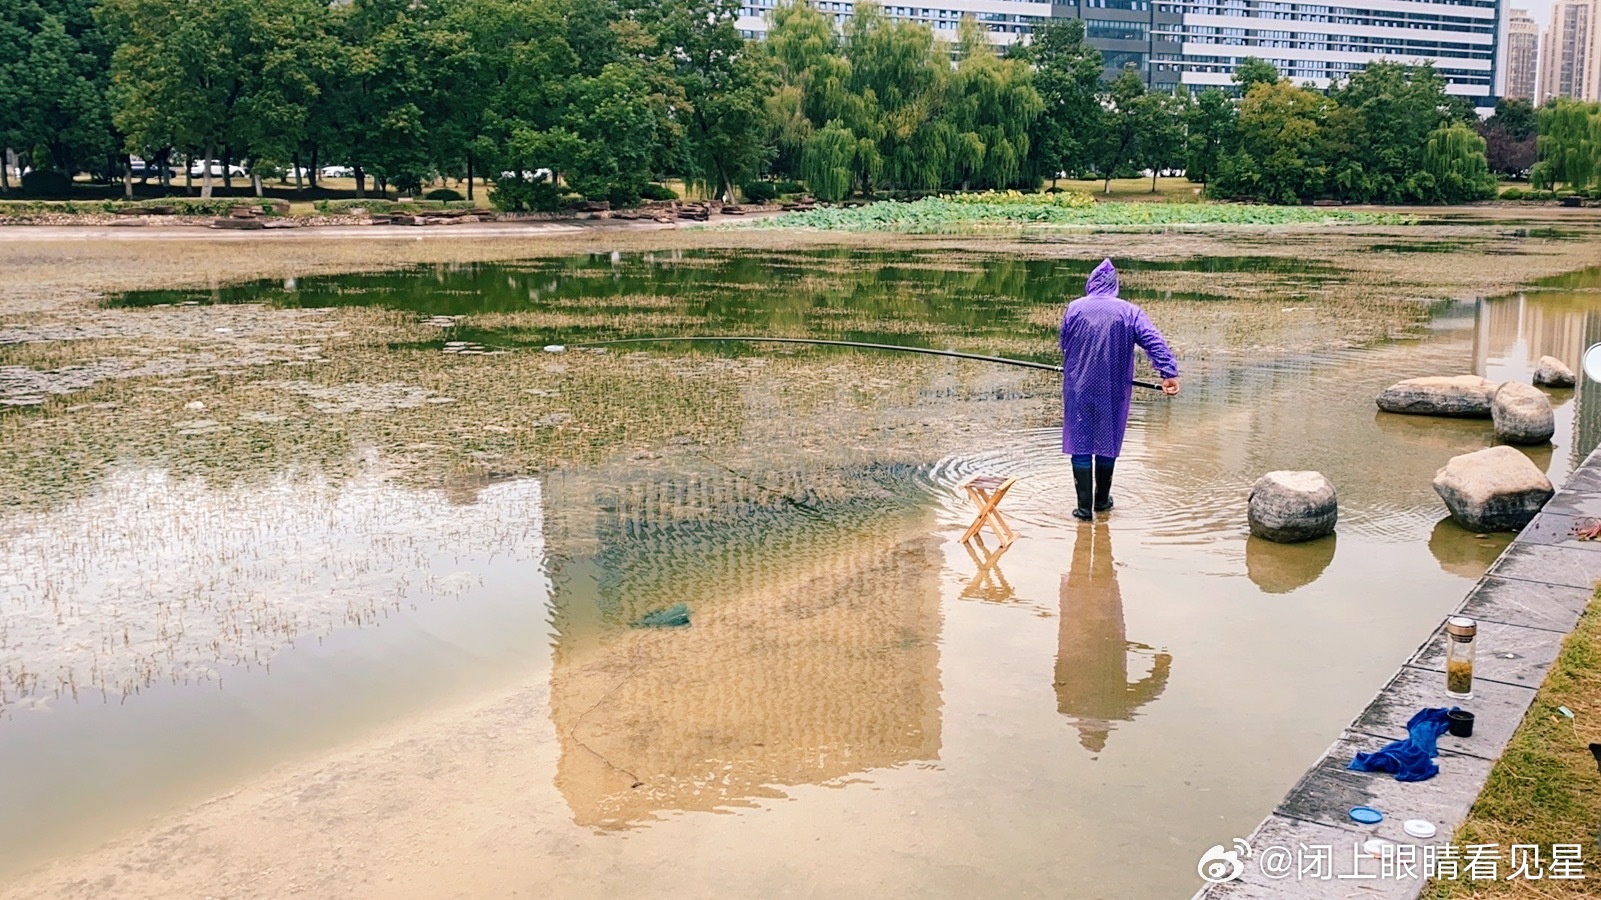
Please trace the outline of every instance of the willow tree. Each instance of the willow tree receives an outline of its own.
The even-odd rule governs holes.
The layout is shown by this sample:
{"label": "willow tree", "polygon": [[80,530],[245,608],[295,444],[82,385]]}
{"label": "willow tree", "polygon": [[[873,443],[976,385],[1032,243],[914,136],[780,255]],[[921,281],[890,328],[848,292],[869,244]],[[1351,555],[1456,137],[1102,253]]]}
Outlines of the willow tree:
{"label": "willow tree", "polygon": [[1437,129],[1429,134],[1423,149],[1422,172],[1432,179],[1433,198],[1436,202],[1459,203],[1494,198],[1496,191],[1496,181],[1488,166],[1485,140],[1472,129],[1462,124],[1455,124]]}
{"label": "willow tree", "polygon": [[[857,4],[846,34],[845,55],[851,66],[847,89],[862,99],[861,117],[854,130],[858,136],[873,139],[882,165],[882,176],[889,185],[904,189],[935,189],[941,186],[951,169],[948,129],[934,128],[941,118],[946,81],[952,76],[949,56],[935,39],[931,29],[908,22],[891,22],[875,2]],[[873,185],[870,177],[863,186],[870,191]],[[858,164],[858,175],[869,174]]]}
{"label": "willow tree", "polygon": [[1601,171],[1601,105],[1569,99],[1559,99],[1539,110],[1537,148],[1542,159],[1534,168],[1532,179],[1538,186],[1551,187],[1562,184],[1574,189],[1584,189]]}
{"label": "willow tree", "polygon": [[1001,59],[994,50],[985,31],[971,18],[965,18],[960,25],[959,61],[951,76],[945,118],[952,130],[946,146],[954,148],[953,161],[964,187],[1004,188],[1018,183],[1031,149],[1031,128],[1045,105],[1032,83],[1032,69],[1023,60]]}
{"label": "willow tree", "polygon": [[807,186],[815,196],[824,201],[835,202],[848,196],[856,178],[862,141],[836,120],[809,134],[802,149],[800,172]]}
{"label": "willow tree", "polygon": [[[850,133],[851,147],[857,142],[853,127],[863,119],[864,99],[849,91],[850,63],[844,56],[840,37],[830,18],[798,0],[775,8],[766,40],[761,45],[768,56],[777,85],[764,102],[770,138],[775,147],[774,170],[787,176],[802,177],[803,155],[814,132],[828,125]],[[837,133],[819,144],[819,148],[839,145]]]}

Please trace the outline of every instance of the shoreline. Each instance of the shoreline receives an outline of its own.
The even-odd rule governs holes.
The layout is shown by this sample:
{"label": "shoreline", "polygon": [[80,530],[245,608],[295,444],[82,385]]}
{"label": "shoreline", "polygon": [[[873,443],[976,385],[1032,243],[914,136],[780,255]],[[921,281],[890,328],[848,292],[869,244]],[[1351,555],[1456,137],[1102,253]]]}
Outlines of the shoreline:
{"label": "shoreline", "polygon": [[[1376,837],[1418,849],[1417,872],[1422,873],[1424,846],[1452,846],[1496,764],[1530,709],[1550,667],[1591,602],[1601,574],[1601,549],[1570,534],[1575,519],[1601,515],[1601,449],[1594,450],[1574,471],[1548,503],[1512,541],[1450,615],[1467,615],[1480,622],[1482,650],[1472,699],[1461,704],[1477,714],[1473,737],[1440,736],[1439,774],[1424,783],[1402,783],[1387,774],[1352,772],[1346,767],[1355,752],[1371,752],[1407,736],[1406,721],[1420,708],[1457,705],[1444,692],[1444,619],[1245,840],[1252,849],[1239,880],[1202,886],[1192,900],[1251,898],[1341,898],[1350,896],[1352,879],[1361,878],[1363,896],[1414,900],[1432,881],[1425,877],[1407,878],[1382,875],[1380,859],[1362,853],[1362,843]],[[1271,855],[1297,847],[1332,848],[1330,879],[1298,876],[1293,865],[1286,874],[1266,874]],[[1355,805],[1381,810],[1385,820],[1373,826],[1356,825],[1346,814]],[[1436,825],[1436,837],[1424,841],[1402,831],[1405,819],[1425,819]]]}

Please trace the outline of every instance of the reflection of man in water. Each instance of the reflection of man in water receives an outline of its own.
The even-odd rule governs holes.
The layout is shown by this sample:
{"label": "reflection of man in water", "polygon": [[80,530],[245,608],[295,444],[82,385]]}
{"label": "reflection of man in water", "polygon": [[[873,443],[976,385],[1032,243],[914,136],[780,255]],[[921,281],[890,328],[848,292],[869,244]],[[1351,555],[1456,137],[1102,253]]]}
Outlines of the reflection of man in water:
{"label": "reflection of man in water", "polygon": [[1059,644],[1054,683],[1060,712],[1076,719],[1081,745],[1095,754],[1103,749],[1115,721],[1132,721],[1136,710],[1160,696],[1167,682],[1171,663],[1170,653],[1155,653],[1151,673],[1132,685],[1128,680],[1127,652],[1151,651],[1149,647],[1126,641],[1122,602],[1111,552],[1109,528],[1097,524],[1089,534],[1078,534],[1069,571],[1060,581]]}

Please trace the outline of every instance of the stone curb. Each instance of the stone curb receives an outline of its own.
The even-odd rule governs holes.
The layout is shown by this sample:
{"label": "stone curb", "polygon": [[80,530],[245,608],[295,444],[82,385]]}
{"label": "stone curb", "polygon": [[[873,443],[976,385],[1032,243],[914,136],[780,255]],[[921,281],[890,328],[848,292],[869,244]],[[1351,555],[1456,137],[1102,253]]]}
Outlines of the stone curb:
{"label": "stone curb", "polygon": [[[1376,836],[1403,845],[1447,844],[1464,821],[1498,759],[1526,714],[1546,673],[1601,582],[1601,542],[1581,542],[1570,536],[1571,525],[1579,518],[1601,519],[1601,448],[1592,453],[1530,524],[1521,531],[1455,611],[1479,620],[1480,644],[1473,699],[1465,705],[1477,714],[1472,738],[1441,737],[1438,776],[1423,783],[1400,783],[1390,775],[1352,772],[1346,768],[1355,752],[1368,752],[1407,735],[1404,723],[1421,708],[1453,705],[1443,692],[1444,620],[1247,839],[1255,852],[1266,848],[1331,847],[1329,877],[1298,877],[1294,868],[1279,878],[1264,873],[1261,853],[1248,860],[1238,880],[1203,886],[1192,900],[1227,898],[1389,898],[1415,900],[1426,885],[1420,858],[1415,875],[1380,871],[1380,860],[1361,853],[1363,842]],[[1405,819],[1427,819],[1437,827],[1437,836],[1425,842],[1406,835],[1400,827]],[[1386,820],[1372,827],[1350,821],[1348,810],[1359,804],[1383,810]]]}

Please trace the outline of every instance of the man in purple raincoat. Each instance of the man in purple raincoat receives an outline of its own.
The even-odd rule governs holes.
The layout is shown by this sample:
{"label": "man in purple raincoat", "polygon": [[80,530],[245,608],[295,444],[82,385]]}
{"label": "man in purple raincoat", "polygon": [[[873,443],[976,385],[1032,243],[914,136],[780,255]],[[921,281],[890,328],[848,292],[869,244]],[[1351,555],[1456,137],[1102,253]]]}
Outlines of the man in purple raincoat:
{"label": "man in purple raincoat", "polygon": [[1093,520],[1095,511],[1106,512],[1114,506],[1110,491],[1115,462],[1120,453],[1129,414],[1135,363],[1134,346],[1142,348],[1162,379],[1162,392],[1170,396],[1180,393],[1177,364],[1163,337],[1140,308],[1120,299],[1117,271],[1108,258],[1096,267],[1088,279],[1086,295],[1067,304],[1059,339],[1064,358],[1063,400],[1064,404],[1063,453],[1071,456],[1077,503],[1072,515],[1082,520]]}

